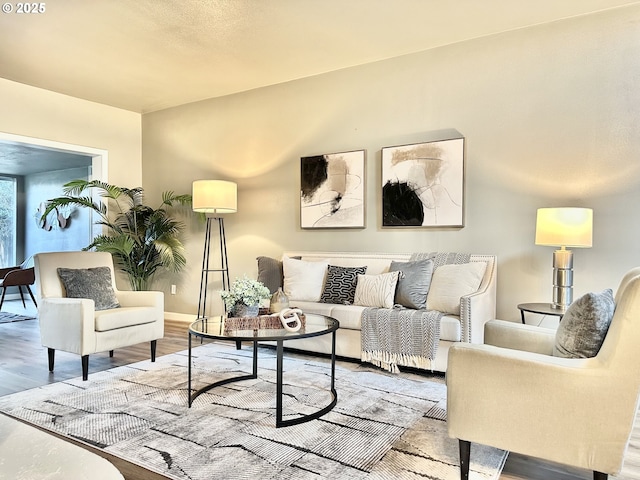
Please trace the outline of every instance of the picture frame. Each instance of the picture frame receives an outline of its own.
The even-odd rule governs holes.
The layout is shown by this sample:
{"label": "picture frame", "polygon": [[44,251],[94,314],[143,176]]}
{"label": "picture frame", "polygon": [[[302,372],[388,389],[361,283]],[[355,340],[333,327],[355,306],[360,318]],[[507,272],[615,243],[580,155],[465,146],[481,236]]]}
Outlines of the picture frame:
{"label": "picture frame", "polygon": [[382,227],[464,227],[464,136],[450,139],[382,148]]}
{"label": "picture frame", "polygon": [[365,228],[365,149],[345,152],[301,157],[300,221],[302,229],[341,228]]}

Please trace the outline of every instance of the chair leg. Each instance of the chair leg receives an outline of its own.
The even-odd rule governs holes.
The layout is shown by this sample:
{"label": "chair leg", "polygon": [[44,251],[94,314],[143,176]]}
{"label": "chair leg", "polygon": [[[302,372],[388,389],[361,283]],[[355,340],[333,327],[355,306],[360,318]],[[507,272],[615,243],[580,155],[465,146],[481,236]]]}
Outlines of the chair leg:
{"label": "chair leg", "polygon": [[52,372],[54,371],[55,350],[56,349],[50,348],[48,348],[48,361],[49,371]]}
{"label": "chair leg", "polygon": [[37,307],[37,303],[34,295],[29,285],[26,285],[27,290],[35,306]]}
{"label": "chair leg", "polygon": [[0,310],[2,307],[2,305],[4,301],[6,291],[6,287],[3,287],[2,295],[0,299]]}
{"label": "chair leg", "polygon": [[607,480],[608,478],[608,474],[603,473],[595,471],[593,473],[593,479],[596,480]]}
{"label": "chair leg", "polygon": [[157,340],[153,340],[152,342],[151,340],[151,361],[155,363],[156,355]]}
{"label": "chair leg", "polygon": [[83,381],[87,381],[88,379],[89,356],[90,355],[84,355],[81,357],[82,367],[82,375]]}
{"label": "chair leg", "polygon": [[469,441],[459,440],[460,469],[460,480],[469,480],[470,453],[471,444]]}
{"label": "chair leg", "polygon": [[110,350],[109,352],[109,356],[111,359],[114,355],[114,350]]}
{"label": "chair leg", "polygon": [[18,285],[18,287],[21,299],[23,304],[23,308],[26,308],[26,304],[25,302],[23,290],[21,285]]}

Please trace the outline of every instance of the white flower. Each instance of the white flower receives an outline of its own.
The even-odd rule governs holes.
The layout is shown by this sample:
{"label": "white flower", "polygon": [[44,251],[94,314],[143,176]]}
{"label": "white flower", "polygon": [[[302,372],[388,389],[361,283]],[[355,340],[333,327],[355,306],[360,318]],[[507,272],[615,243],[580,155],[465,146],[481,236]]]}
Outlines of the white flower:
{"label": "white flower", "polygon": [[248,278],[245,274],[242,279],[236,279],[231,285],[230,289],[220,291],[220,294],[228,310],[231,309],[236,303],[240,303],[249,306],[259,305],[261,299],[270,298],[271,295],[269,289],[259,281]]}

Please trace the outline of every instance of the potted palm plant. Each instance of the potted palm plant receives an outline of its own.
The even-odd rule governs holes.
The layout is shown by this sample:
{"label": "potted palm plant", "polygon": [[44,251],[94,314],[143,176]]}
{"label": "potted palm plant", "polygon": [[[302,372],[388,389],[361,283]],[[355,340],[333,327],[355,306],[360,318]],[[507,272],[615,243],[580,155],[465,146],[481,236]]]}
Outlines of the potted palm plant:
{"label": "potted palm plant", "polygon": [[[186,264],[183,245],[179,237],[184,227],[183,223],[172,218],[170,212],[171,207],[190,206],[192,199],[189,194],[177,195],[170,191],[163,192],[160,206],[155,209],[143,203],[144,192],[141,187],[131,188],[120,187],[96,180],[90,181],[80,179],[72,181],[64,185],[64,196],[50,199],[41,217],[42,222],[53,209],[72,205],[91,209],[101,218],[95,223],[108,228],[108,233],[96,236],[84,250],[92,249],[111,253],[117,266],[127,275],[133,290],[147,290],[157,269],[165,268],[178,273]],[[95,202],[89,192],[93,189],[99,191],[100,196],[108,200],[110,211],[104,202]]]}

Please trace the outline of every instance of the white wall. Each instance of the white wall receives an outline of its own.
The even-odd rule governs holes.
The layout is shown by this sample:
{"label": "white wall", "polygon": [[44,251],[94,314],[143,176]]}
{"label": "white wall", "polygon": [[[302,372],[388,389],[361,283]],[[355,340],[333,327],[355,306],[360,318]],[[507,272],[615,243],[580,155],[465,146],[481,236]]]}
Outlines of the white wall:
{"label": "white wall", "polygon": [[141,118],[140,114],[79,99],[0,78],[0,132],[104,150],[108,150],[108,181],[117,185],[134,187],[142,184],[141,150]]}
{"label": "white wall", "polygon": [[[639,227],[640,177],[638,117],[640,110],[640,8],[635,6],[497,35],[222,98],[203,101],[143,116],[143,185],[152,199],[163,190],[190,192],[192,180],[207,178],[233,179],[239,184],[239,212],[226,218],[231,277],[256,274],[255,258],[259,255],[278,256],[287,249],[402,252],[446,250],[498,254],[498,317],[518,320],[517,303],[551,300],[551,262],[553,248],[534,246],[535,217],[538,206],[582,206],[594,208],[594,247],[575,251],[575,295],[591,290],[614,287],[627,268],[640,264]],[[461,229],[381,229],[381,147],[429,140],[456,129],[466,137],[466,226]],[[299,226],[300,156],[367,149],[367,214],[365,230],[302,231]],[[202,225],[189,218],[190,227],[187,237],[189,268],[182,276],[165,278],[161,288],[178,282],[178,295],[166,297],[167,310],[192,314],[196,309],[204,235]]]}

